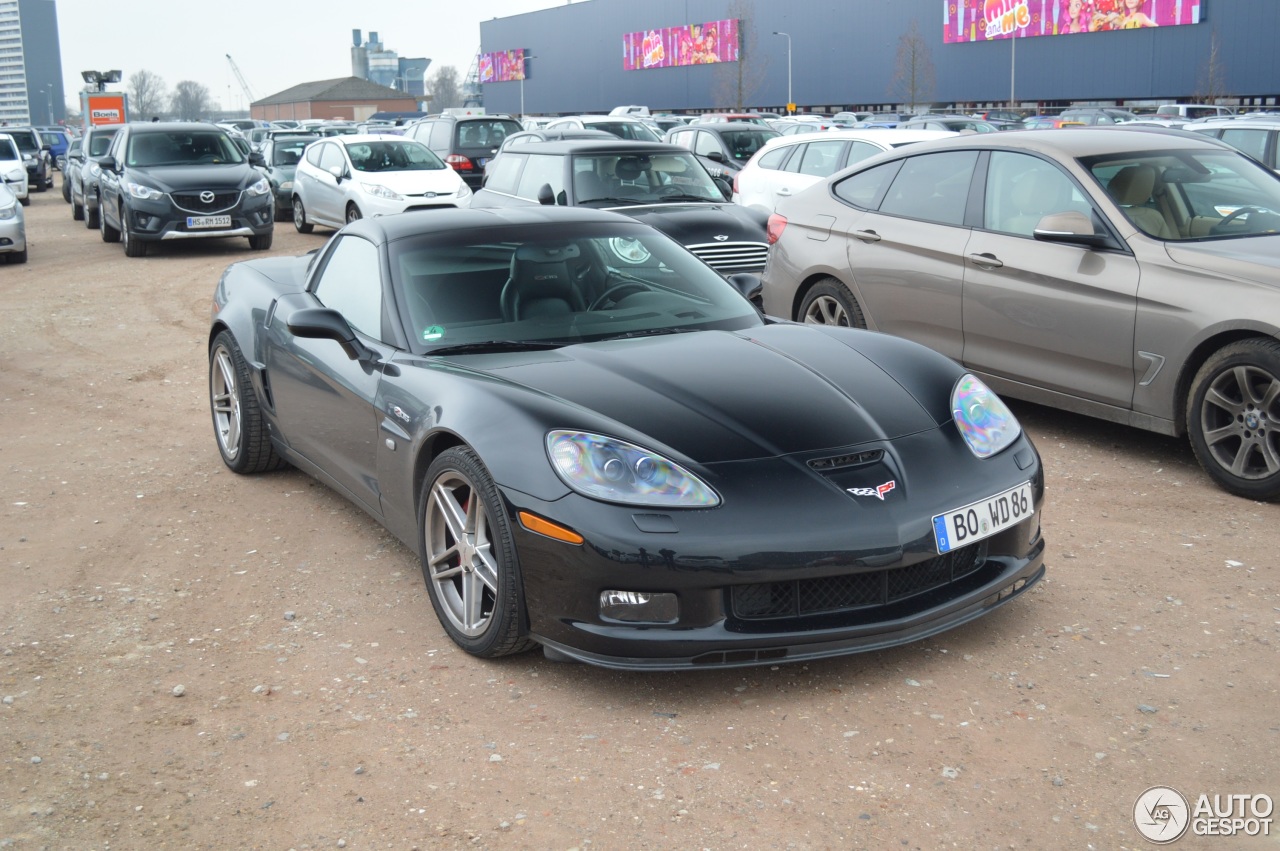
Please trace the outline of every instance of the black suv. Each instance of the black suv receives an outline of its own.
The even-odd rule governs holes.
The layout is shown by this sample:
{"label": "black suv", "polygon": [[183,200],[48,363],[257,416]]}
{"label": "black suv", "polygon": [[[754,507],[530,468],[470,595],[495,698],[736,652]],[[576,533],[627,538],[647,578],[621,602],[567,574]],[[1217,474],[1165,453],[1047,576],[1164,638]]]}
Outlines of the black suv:
{"label": "black suv", "polygon": [[406,128],[403,136],[422,142],[459,174],[473,192],[482,187],[485,164],[495,156],[506,137],[522,131],[521,124],[508,116],[458,116],[442,115],[425,119]]}
{"label": "black suv", "polygon": [[39,130],[33,127],[6,127],[3,131],[12,137],[21,155],[28,174],[29,186],[37,192],[42,192],[52,187],[53,182],[50,146],[45,143]]}
{"label": "black suv", "polygon": [[150,243],[164,240],[240,236],[248,237],[251,248],[258,250],[270,249],[273,237],[274,207],[270,182],[254,166],[265,165],[260,153],[245,156],[225,130],[208,123],[127,123],[116,133],[108,153],[96,161],[100,169],[100,227],[103,242],[121,241],[128,257],[145,256]]}
{"label": "black suv", "polygon": [[768,252],[765,215],[725,201],[731,190],[725,178],[714,178],[689,150],[666,144],[615,139],[610,141],[560,141],[534,142],[505,150],[493,161],[487,184],[472,198],[472,208],[524,206],[532,204],[580,206],[612,210],[640,220],[666,233],[723,275],[762,271]]}
{"label": "black suv", "polygon": [[724,176],[732,179],[755,153],[769,140],[782,135],[771,128],[744,122],[694,124],[672,129],[665,134],[664,141],[681,146],[693,152],[713,176]]}

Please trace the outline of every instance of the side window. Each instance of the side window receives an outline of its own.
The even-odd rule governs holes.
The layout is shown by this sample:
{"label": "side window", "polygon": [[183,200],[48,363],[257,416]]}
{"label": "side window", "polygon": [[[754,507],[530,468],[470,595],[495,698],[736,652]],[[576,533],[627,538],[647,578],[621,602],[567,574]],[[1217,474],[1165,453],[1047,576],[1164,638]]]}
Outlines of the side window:
{"label": "side window", "polygon": [[846,165],[852,165],[877,154],[882,153],[882,149],[869,143],[861,141],[852,141],[846,159]]}
{"label": "side window", "polygon": [[808,144],[792,146],[796,153],[786,162],[783,170],[794,173],[798,173],[804,158],[805,152]]}
{"label": "side window", "polygon": [[364,239],[352,236],[340,236],[337,243],[329,255],[312,292],[324,305],[341,313],[352,327],[363,334],[376,339],[382,339],[382,309],[383,299],[377,247]]}
{"label": "side window", "polygon": [[901,165],[901,161],[894,161],[855,174],[837,183],[833,189],[837,197],[861,209],[873,209],[887,186],[897,173]]}
{"label": "side window", "polygon": [[684,147],[688,149],[691,143],[692,131],[681,131],[673,134],[670,139],[670,143]]}
{"label": "side window", "polygon": [[450,149],[452,132],[454,125],[452,121],[432,121],[429,139],[427,146],[434,151],[441,152],[446,152]]}
{"label": "side window", "polygon": [[699,131],[696,135],[694,151],[697,155],[706,156],[713,152],[722,152],[721,146],[717,138],[712,134]]}
{"label": "side window", "polygon": [[806,145],[799,171],[799,173],[819,177],[825,177],[834,173],[839,167],[844,145],[843,140],[825,140],[811,142]]}
{"label": "side window", "polygon": [[1042,217],[1051,213],[1078,211],[1090,215],[1092,207],[1076,186],[1056,165],[1039,158],[1017,153],[994,151],[991,155],[988,171],[984,208],[983,227],[989,230],[1030,237]]}
{"label": "side window", "polygon": [[519,197],[536,200],[539,188],[545,184],[549,184],[554,195],[559,199],[564,195],[564,160],[561,156],[530,155],[521,176],[516,193]]}
{"label": "side window", "polygon": [[322,150],[325,146],[321,144],[312,144],[306,149],[305,158],[308,163],[318,168],[320,167],[320,162]]}
{"label": "side window", "polygon": [[1233,128],[1224,130],[1220,138],[1225,142],[1260,161],[1265,161],[1265,157],[1268,139],[1268,131],[1261,129],[1240,129]]}
{"label": "side window", "polygon": [[527,157],[522,154],[507,153],[498,157],[492,164],[492,171],[485,184],[485,188],[493,191],[516,195],[517,180],[522,166]]}
{"label": "side window", "polygon": [[323,170],[328,171],[336,166],[340,170],[345,168],[345,159],[338,144],[332,143],[323,144],[320,159],[320,166]]}
{"label": "side window", "polygon": [[960,151],[913,156],[905,160],[880,207],[881,212],[950,225],[962,225],[973,171],[977,160],[977,151]]}
{"label": "side window", "polygon": [[787,156],[791,151],[793,146],[783,146],[764,153],[760,157],[757,162],[758,167],[766,169],[775,170],[780,169]]}

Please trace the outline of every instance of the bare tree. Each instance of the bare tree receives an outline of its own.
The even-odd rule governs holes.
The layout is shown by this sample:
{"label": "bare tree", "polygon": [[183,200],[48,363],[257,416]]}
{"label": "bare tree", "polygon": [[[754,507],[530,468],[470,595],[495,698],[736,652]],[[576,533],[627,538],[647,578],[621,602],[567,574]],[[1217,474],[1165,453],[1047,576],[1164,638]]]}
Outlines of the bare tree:
{"label": "bare tree", "polygon": [[157,116],[164,111],[170,97],[166,85],[161,77],[145,69],[141,69],[129,77],[127,90],[131,109],[134,114],[144,119]]}
{"label": "bare tree", "polygon": [[439,66],[426,84],[432,111],[442,111],[447,108],[461,106],[462,96],[459,84],[457,69],[452,65]]}
{"label": "bare tree", "polygon": [[905,32],[900,35],[894,75],[889,84],[889,93],[895,97],[909,110],[915,110],[918,106],[931,103],[933,95],[936,75],[930,47],[920,32],[918,19],[913,19]]}
{"label": "bare tree", "polygon": [[747,104],[753,102],[768,69],[768,57],[758,53],[757,33],[752,16],[755,4],[747,0],[733,0],[728,7],[727,18],[738,20],[738,32],[739,44],[737,61],[717,64],[715,82],[712,94],[716,106],[728,106],[732,111],[743,112]]}
{"label": "bare tree", "polygon": [[1221,103],[1229,94],[1227,87],[1226,70],[1222,60],[1216,28],[1211,31],[1209,53],[1200,70],[1199,90],[1196,97],[1201,103],[1214,104]]}
{"label": "bare tree", "polygon": [[203,118],[211,109],[211,98],[209,90],[202,84],[188,80],[177,82],[171,101],[171,111],[178,120],[194,121]]}

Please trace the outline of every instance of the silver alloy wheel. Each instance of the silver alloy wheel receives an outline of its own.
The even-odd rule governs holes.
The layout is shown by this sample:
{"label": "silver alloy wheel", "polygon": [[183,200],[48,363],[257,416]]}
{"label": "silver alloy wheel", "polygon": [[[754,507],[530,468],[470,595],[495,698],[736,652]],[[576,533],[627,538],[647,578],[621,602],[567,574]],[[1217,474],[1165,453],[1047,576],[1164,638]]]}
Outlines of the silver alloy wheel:
{"label": "silver alloy wheel", "polygon": [[359,209],[354,203],[348,206],[346,214],[346,220],[348,223],[359,220],[363,217]]}
{"label": "silver alloy wheel", "polygon": [[832,325],[846,327],[850,325],[849,316],[841,303],[832,296],[822,295],[813,299],[806,310],[803,321],[807,324]]}
{"label": "silver alloy wheel", "polygon": [[482,636],[493,618],[498,589],[498,566],[492,550],[492,530],[483,501],[470,480],[456,471],[448,471],[433,483],[426,510],[425,549],[429,580],[433,585],[441,608],[452,625],[460,632],[470,637]]}
{"label": "silver alloy wheel", "polygon": [[296,200],[293,205],[292,216],[295,227],[301,231],[306,225],[305,211],[303,205]]}
{"label": "silver alloy wheel", "polygon": [[235,364],[229,351],[224,346],[218,346],[215,350],[213,357],[216,368],[211,371],[210,382],[211,403],[216,433],[224,455],[230,462],[236,458],[240,450],[242,422],[239,396],[237,392]]}
{"label": "silver alloy wheel", "polygon": [[1237,365],[1222,372],[1214,378],[1204,397],[1200,412],[1200,424],[1208,451],[1219,466],[1233,475],[1246,480],[1261,480],[1280,472],[1280,379],[1267,370],[1252,365]]}

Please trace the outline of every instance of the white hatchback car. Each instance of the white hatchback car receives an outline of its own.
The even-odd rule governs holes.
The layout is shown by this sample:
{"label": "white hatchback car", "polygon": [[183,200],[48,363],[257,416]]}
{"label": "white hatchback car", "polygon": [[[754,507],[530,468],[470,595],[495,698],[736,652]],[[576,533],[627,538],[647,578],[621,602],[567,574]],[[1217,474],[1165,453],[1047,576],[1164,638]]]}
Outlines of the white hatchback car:
{"label": "white hatchback car", "polygon": [[6,183],[0,183],[0,257],[11,263],[27,263],[27,247],[24,215],[21,203]]}
{"label": "white hatchback car", "polygon": [[23,206],[29,205],[29,179],[22,155],[11,135],[0,133],[0,182],[7,186]]}
{"label": "white hatchback car", "polygon": [[832,130],[824,132],[780,137],[771,140],[757,152],[735,176],[733,202],[772,214],[779,199],[788,197],[847,167],[870,157],[906,144],[958,135],[948,131],[918,131],[881,128],[862,130]]}
{"label": "white hatchback car", "polygon": [[298,232],[309,233],[316,224],[337,228],[363,217],[442,207],[469,207],[473,194],[459,175],[421,142],[389,134],[359,134],[323,138],[308,145],[297,167],[293,189],[293,219]]}

